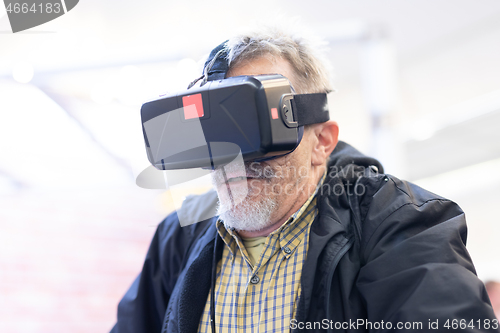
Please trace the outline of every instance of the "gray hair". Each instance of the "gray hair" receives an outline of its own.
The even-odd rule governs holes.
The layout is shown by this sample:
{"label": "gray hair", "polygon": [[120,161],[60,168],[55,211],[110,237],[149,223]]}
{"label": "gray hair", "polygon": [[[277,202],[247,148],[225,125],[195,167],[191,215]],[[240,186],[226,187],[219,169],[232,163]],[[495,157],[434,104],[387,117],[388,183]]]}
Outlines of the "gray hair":
{"label": "gray hair", "polygon": [[263,57],[270,56],[273,58],[283,58],[289,62],[294,71],[295,80],[289,78],[292,82],[294,88],[297,93],[327,93],[332,91],[329,72],[329,64],[324,58],[321,52],[321,45],[310,39],[305,38],[297,34],[287,33],[280,29],[275,27],[266,27],[258,30],[238,35],[228,40],[226,46],[229,63],[229,71],[233,68],[243,65],[250,61]]}

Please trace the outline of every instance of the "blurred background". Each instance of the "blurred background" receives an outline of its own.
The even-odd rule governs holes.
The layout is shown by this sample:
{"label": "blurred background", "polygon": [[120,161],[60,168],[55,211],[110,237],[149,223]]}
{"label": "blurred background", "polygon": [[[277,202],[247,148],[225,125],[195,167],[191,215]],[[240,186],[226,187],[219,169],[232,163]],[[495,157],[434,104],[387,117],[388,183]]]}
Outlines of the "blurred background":
{"label": "blurred background", "polygon": [[13,35],[4,8],[0,8],[0,332],[108,332],[114,323],[117,303],[138,274],[155,228],[172,207],[166,191],[141,189],[135,185],[136,176],[148,166],[142,136],[139,113],[141,103],[165,93],[185,88],[199,73],[200,64],[211,49],[239,29],[257,22],[274,23],[279,19],[297,23],[328,42],[328,57],[334,67],[333,83],[337,91],[329,96],[331,117],[341,125],[341,139],[382,160],[387,172],[411,181],[459,203],[466,212],[469,226],[468,248],[482,280],[500,280],[500,221],[496,209],[500,201],[500,0],[347,0],[311,1],[285,0],[223,1],[83,0],[70,12],[54,21]]}

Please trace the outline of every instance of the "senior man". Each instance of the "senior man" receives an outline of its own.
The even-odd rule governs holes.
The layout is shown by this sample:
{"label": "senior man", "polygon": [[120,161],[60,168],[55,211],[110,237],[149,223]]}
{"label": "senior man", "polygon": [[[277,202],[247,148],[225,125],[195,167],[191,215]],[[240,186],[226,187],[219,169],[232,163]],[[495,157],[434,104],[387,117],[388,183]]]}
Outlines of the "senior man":
{"label": "senior man", "polygon": [[[384,173],[379,162],[363,155],[345,143],[338,141],[338,126],[333,120],[306,126],[300,144],[290,153],[270,160],[245,162],[245,178],[231,169],[231,165],[214,170],[212,177],[219,199],[219,216],[181,228],[177,213],[171,214],[158,226],[141,273],[119,304],[117,323],[111,332],[239,332],[339,331],[352,332],[396,330],[417,331],[454,329],[453,322],[467,323],[462,331],[498,331],[498,326],[483,285],[476,277],[473,265],[465,247],[466,229],[464,214],[455,203]],[[272,29],[262,32],[236,36],[213,50],[205,66],[211,63],[208,80],[244,75],[280,74],[287,78],[296,93],[322,93],[331,91],[325,66],[306,40]],[[215,204],[213,192],[191,201],[192,215],[202,207]],[[235,204],[226,193],[229,183],[232,190],[245,189],[245,200]]]}

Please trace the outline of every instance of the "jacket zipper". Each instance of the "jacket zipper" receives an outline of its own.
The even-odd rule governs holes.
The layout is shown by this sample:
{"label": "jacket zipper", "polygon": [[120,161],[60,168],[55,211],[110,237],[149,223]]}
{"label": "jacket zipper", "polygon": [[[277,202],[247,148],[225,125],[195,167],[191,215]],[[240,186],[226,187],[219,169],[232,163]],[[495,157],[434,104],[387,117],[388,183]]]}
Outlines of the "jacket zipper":
{"label": "jacket zipper", "polygon": [[[351,238],[340,250],[335,257],[331,268],[328,275],[326,290],[326,295],[327,299],[326,306],[326,310],[325,314],[328,318],[329,315],[330,299],[330,291],[334,273],[338,264],[340,260],[347,252],[351,247],[353,243],[353,239]],[[328,332],[332,331],[329,327]]]}

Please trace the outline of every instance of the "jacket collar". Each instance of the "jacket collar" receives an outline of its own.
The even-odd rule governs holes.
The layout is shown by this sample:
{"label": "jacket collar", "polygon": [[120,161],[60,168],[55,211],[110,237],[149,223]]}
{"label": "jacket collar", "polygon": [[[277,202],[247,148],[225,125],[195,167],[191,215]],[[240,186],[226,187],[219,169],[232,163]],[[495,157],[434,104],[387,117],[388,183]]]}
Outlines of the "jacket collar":
{"label": "jacket collar", "polygon": [[350,198],[356,181],[363,173],[364,169],[376,167],[379,172],[383,172],[383,167],[376,159],[367,157],[345,142],[340,141],[330,156],[327,170],[328,174],[323,186],[318,193],[318,216],[311,226],[308,255],[303,268],[301,280],[302,291],[297,308],[296,320],[305,321],[308,316],[312,298],[317,294],[325,291],[328,283],[329,270],[334,268],[336,257],[340,254],[344,247],[348,245],[354,237],[354,228],[351,222],[351,212]]}

